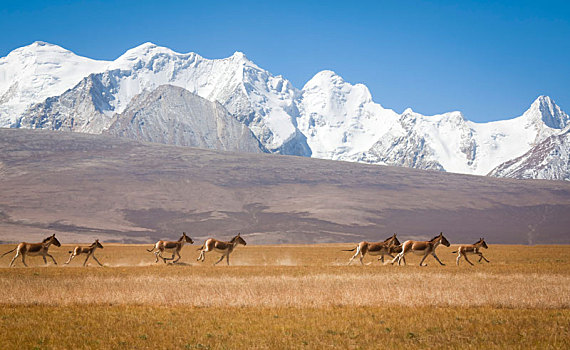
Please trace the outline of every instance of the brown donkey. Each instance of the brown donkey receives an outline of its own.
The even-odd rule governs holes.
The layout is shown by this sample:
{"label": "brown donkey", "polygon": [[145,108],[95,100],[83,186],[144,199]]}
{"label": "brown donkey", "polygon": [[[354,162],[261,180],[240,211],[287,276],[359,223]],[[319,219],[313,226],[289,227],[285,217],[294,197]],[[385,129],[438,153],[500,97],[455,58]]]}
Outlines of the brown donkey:
{"label": "brown donkey", "polygon": [[396,236],[396,232],[393,235],[382,242],[378,242],[372,243],[364,241],[359,243],[355,248],[348,250],[342,250],[345,251],[352,251],[356,250],[356,252],[349,261],[348,266],[358,255],[361,265],[363,265],[363,258],[367,253],[372,256],[381,255],[378,259],[384,262],[384,256],[387,255],[394,259],[394,257],[392,254],[391,247],[400,245],[400,243]]}
{"label": "brown donkey", "polygon": [[[187,243],[194,244],[193,240],[183,232],[182,236],[180,237],[178,241],[165,241],[161,240],[156,242],[153,248],[149,250],[147,249],[148,252],[152,252],[156,250],[154,253],[156,257],[156,262],[158,262],[158,257],[162,258],[164,263],[168,260],[173,260],[173,264],[180,260],[181,256],[180,257],[180,252],[184,244]],[[164,258],[162,254],[165,251],[172,252],[172,258]],[[178,255],[178,259],[174,259],[175,255]]]}
{"label": "brown donkey", "polygon": [[2,257],[16,250],[16,254],[12,260],[9,266],[11,267],[14,263],[17,257],[21,255],[23,264],[27,267],[25,260],[26,255],[33,256],[41,255],[43,258],[45,264],[47,264],[46,256],[50,257],[53,261],[56,266],[57,264],[53,256],[48,253],[48,250],[51,244],[53,244],[60,248],[61,244],[57,239],[54,234],[46,238],[40,243],[29,243],[25,242],[19,243],[17,247],[3,254]]}
{"label": "brown donkey", "polygon": [[201,251],[200,255],[197,260],[203,262],[205,259],[205,252],[216,251],[222,253],[222,255],[218,261],[213,264],[215,265],[222,261],[225,257],[227,261],[227,265],[229,265],[229,256],[238,244],[246,245],[247,244],[244,239],[240,235],[240,232],[228,242],[222,241],[212,238],[207,239],[201,248],[197,249]]}
{"label": "brown donkey", "polygon": [[488,247],[486,243],[482,237],[480,240],[473,244],[469,245],[463,245],[459,246],[457,251],[453,251],[452,253],[458,253],[457,260],[456,258],[456,263],[459,267],[459,262],[461,257],[464,257],[467,262],[473,266],[473,263],[470,262],[467,256],[468,254],[475,255],[479,255],[479,264],[482,259],[489,263],[490,261],[485,258],[479,249],[483,248],[487,249]]}
{"label": "brown donkey", "polygon": [[70,263],[72,259],[79,255],[84,254],[88,255],[87,256],[82,266],[86,266],[87,261],[91,256],[100,266],[104,266],[98,260],[95,256],[94,253],[97,248],[101,248],[102,249],[104,248],[98,239],[88,247],[86,247],[76,246],[73,250],[68,252],[68,253],[72,253],[71,254],[67,262],[65,263],[66,265]]}
{"label": "brown donkey", "polygon": [[[441,262],[435,253],[435,250],[440,243],[448,247],[451,246],[449,242],[443,235],[443,233],[441,233],[428,241],[417,241],[411,240],[405,241],[402,245],[402,251],[389,263],[394,264],[397,260],[399,264],[404,258],[407,253],[412,252],[418,255],[424,255],[420,262],[419,266],[428,266],[423,264],[424,261],[430,253],[441,265],[446,265]],[[405,259],[404,262],[405,265]]]}

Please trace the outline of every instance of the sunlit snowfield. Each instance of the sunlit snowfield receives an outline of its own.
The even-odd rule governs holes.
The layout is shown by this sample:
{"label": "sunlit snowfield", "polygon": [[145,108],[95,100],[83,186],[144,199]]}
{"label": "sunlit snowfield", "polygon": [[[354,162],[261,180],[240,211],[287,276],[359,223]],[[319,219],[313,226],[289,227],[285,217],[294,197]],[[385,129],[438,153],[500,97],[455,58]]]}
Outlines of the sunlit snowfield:
{"label": "sunlit snowfield", "polygon": [[[570,246],[523,246],[491,245],[484,253],[491,263],[480,263],[472,256],[473,267],[461,260],[459,268],[455,264],[454,246],[437,248],[438,257],[448,266],[441,266],[431,257],[427,258],[428,267],[418,267],[419,258],[408,254],[408,266],[383,265],[374,257],[367,256],[363,267],[356,261],[346,266],[352,253],[340,250],[354,248],[349,244],[313,245],[239,246],[230,257],[230,268],[224,262],[212,267],[219,253],[207,253],[205,263],[196,262],[198,245],[184,246],[179,264],[154,263],[154,254],[145,251],[152,245],[107,245],[95,254],[105,267],[100,267],[92,260],[87,268],[81,267],[85,257],[78,257],[67,266],[44,266],[41,257],[28,257],[26,269],[18,259],[15,268],[0,268],[0,323],[0,348],[277,348],[319,348],[336,346],[346,348],[376,348],[388,346],[447,347],[524,347],[567,348],[570,344]],[[67,261],[69,246],[49,248],[60,265]],[[1,266],[7,267],[13,254],[0,259]],[[13,249],[13,245],[0,246],[0,253]]]}

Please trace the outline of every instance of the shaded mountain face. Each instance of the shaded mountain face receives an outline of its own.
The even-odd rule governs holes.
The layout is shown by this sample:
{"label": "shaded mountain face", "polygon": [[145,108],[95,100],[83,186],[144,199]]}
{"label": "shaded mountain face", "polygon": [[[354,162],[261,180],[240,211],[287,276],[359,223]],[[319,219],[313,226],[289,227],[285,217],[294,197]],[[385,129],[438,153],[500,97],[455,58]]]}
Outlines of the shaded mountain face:
{"label": "shaded mountain face", "polygon": [[[549,137],[560,134],[569,124],[570,117],[547,96],[539,96],[524,114],[518,117],[489,123],[472,123],[458,111],[425,117],[409,109],[399,114],[374,102],[366,86],[347,82],[334,72],[326,70],[318,73],[300,90],[283,77],[274,75],[256,65],[239,52],[225,59],[206,59],[194,53],[182,54],[148,43],[129,50],[114,61],[95,61],[80,57],[55,45],[35,43],[16,50],[0,60],[0,126],[65,130],[90,133],[102,133],[110,127],[114,115],[123,113],[136,96],[166,84],[183,88],[207,100],[221,104],[236,120],[249,128],[266,150],[272,153],[304,156],[318,158],[410,167],[468,174],[485,175],[500,165],[521,156]],[[147,125],[147,131],[152,129],[156,135],[146,139],[180,140],[180,134],[161,137],[157,135],[177,131],[173,128],[160,129],[160,125]]]}
{"label": "shaded mountain face", "polygon": [[570,130],[568,127],[563,133],[549,137],[537,145],[521,156],[502,164],[489,173],[489,176],[500,177],[508,177],[522,179],[540,179],[563,180],[570,181]]}
{"label": "shaded mountain face", "polygon": [[61,95],[47,98],[44,102],[30,106],[16,122],[10,127],[20,128],[41,129],[93,133],[99,134],[108,128],[112,120],[112,116],[114,109],[112,105],[112,96],[108,93],[108,87],[101,82],[100,75],[91,74],[79,82],[73,89],[69,89]]}
{"label": "shaded mountain face", "polygon": [[105,132],[112,135],[143,141],[237,152],[246,152],[259,153],[265,150],[249,128],[232,117],[221,104],[204,99],[184,89],[170,85],[163,85],[152,91],[146,91],[134,97],[123,112],[113,117],[112,122]]}
{"label": "shaded mountain face", "polygon": [[197,241],[213,236],[226,240],[240,231],[248,243],[307,243],[377,241],[397,232],[399,239],[429,239],[442,230],[451,243],[471,243],[483,235],[490,244],[506,243],[517,244],[570,243],[570,183],[562,181],[519,180],[454,174],[442,172],[266,154],[228,152],[141,142],[104,135],[0,128],[0,241],[41,240],[46,232],[55,233],[62,242],[87,242],[97,238],[105,241],[146,243],[187,232]]}

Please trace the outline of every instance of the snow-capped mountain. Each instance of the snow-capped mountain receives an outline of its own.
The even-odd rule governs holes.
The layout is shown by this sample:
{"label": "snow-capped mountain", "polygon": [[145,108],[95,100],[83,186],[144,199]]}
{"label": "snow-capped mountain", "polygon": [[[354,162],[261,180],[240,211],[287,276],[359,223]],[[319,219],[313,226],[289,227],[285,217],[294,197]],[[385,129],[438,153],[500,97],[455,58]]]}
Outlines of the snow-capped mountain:
{"label": "snow-capped mountain", "polygon": [[112,125],[104,132],[116,136],[151,142],[239,152],[260,153],[266,151],[248,127],[237,120],[218,102],[212,102],[193,94],[187,90],[170,85],[163,85],[153,90],[147,90],[133,98],[122,113],[114,116]]}
{"label": "snow-capped mountain", "polygon": [[[521,117],[488,123],[475,123],[467,120],[459,111],[430,116],[424,116],[409,109],[399,114],[374,102],[368,88],[361,84],[350,84],[333,72],[326,70],[318,73],[299,90],[283,77],[275,76],[256,65],[239,52],[225,59],[206,59],[195,53],[182,54],[148,43],[135,47],[113,61],[97,61],[80,57],[55,45],[38,42],[14,51],[0,60],[0,126],[50,129],[94,133],[108,132],[119,114],[137,115],[137,108],[144,108],[144,130],[133,131],[134,125],[123,121],[113,127],[113,131],[146,139],[183,144],[178,127],[187,130],[196,120],[197,114],[182,115],[170,124],[163,118],[173,118],[172,111],[187,112],[185,108],[169,110],[157,100],[146,106],[140,98],[151,99],[156,96],[148,93],[166,84],[182,88],[207,100],[221,104],[235,119],[248,127],[262,145],[261,149],[275,153],[410,167],[471,174],[485,175],[502,164],[521,156],[551,136],[560,135],[570,122],[569,117],[547,96],[538,97]],[[135,96],[139,96],[137,102],[131,105]],[[159,114],[151,117],[149,110]],[[204,108],[210,112],[217,108]],[[500,172],[508,176],[513,172]]]}
{"label": "snow-capped mountain", "polygon": [[540,179],[563,180],[570,181],[570,126],[563,133],[549,137],[532,148],[523,155],[502,164],[489,173],[489,176],[500,177],[507,177],[525,179]]}
{"label": "snow-capped mountain", "polygon": [[[75,131],[99,133],[106,128],[113,114],[122,112],[133,97],[146,90],[152,90],[164,84],[178,86],[209,100],[219,102],[235,117],[250,128],[268,150],[272,152],[310,156],[310,151],[303,136],[294,125],[298,112],[295,101],[300,92],[281,76],[274,76],[254,64],[239,52],[226,59],[207,60],[195,53],[181,54],[168,49],[147,43],[131,49],[114,61],[109,62],[88,60],[93,62],[92,68],[78,67],[77,61],[87,64],[68,51],[54,45],[35,43],[11,53],[0,62],[0,67],[4,66],[7,73],[0,74],[0,96],[6,96],[0,106],[0,126],[59,128],[61,118],[81,120],[80,125],[71,129]],[[18,51],[29,52],[32,58],[23,71],[25,76],[32,75],[42,67],[44,61],[57,62],[52,70],[51,80],[60,82],[55,87],[42,92],[43,85],[21,81],[16,75],[22,71],[17,64],[22,58],[14,53]],[[15,105],[14,87],[27,91],[27,98],[21,97]],[[68,67],[68,61],[73,61],[70,70],[75,73],[63,79],[67,70],[58,67]],[[36,46],[49,47],[56,53],[51,53],[47,50],[33,50]],[[39,73],[41,79],[50,80],[43,76],[51,76],[48,70]],[[56,97],[63,93],[59,98],[46,100],[47,96]]]}
{"label": "snow-capped mountain", "polygon": [[306,83],[302,90],[302,94],[298,101],[300,113],[297,123],[299,129],[307,138],[307,142],[312,152],[312,156],[317,158],[354,161],[358,160],[358,154],[365,152],[383,135],[387,132],[388,128],[399,120],[398,114],[372,101],[372,97],[367,87],[362,84],[352,85],[333,72],[326,70],[316,74],[313,78]]}
{"label": "snow-capped mountain", "polygon": [[299,92],[287,80],[280,76],[274,76],[262,69],[246,58],[243,53],[237,52],[229,58],[208,60],[195,53],[180,54],[168,49],[147,43],[128,51],[108,66],[104,81],[110,81],[111,93],[114,97],[112,104],[115,111],[120,113],[135,95],[145,90],[152,90],[163,84],[169,84],[181,87],[211,101],[218,101],[241,122],[248,126],[266,147],[273,152],[286,153],[289,143],[298,143],[296,128],[293,121],[297,114],[295,100]]}
{"label": "snow-capped mountain", "polygon": [[460,112],[453,112],[431,116],[424,116],[409,109],[405,111],[391,128],[369,151],[364,153],[360,160],[373,163],[379,163],[462,173],[484,175],[500,164],[521,155],[546,138],[559,133],[570,121],[569,117],[548,97],[540,96],[522,116],[513,119],[486,123],[476,123],[466,120]]}
{"label": "snow-capped mountain", "polygon": [[78,56],[71,52],[58,46],[38,41],[28,46],[19,48],[9,53],[6,57],[0,58],[0,127],[6,127],[15,122],[22,112],[32,104],[40,102],[51,96],[58,96],[75,85],[86,76],[93,72],[102,71],[109,62],[98,61]]}

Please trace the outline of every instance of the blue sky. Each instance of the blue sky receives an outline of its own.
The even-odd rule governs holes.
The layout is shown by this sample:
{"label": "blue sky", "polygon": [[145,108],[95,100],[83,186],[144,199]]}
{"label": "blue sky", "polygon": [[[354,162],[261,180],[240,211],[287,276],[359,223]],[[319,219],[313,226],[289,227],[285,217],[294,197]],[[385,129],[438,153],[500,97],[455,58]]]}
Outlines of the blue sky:
{"label": "blue sky", "polygon": [[563,1],[390,1],[203,1],[0,1],[0,56],[5,56],[13,49],[40,40],[60,45],[80,55],[100,59],[114,59],[130,48],[148,41],[181,52],[196,52],[207,58],[225,58],[235,51],[242,51],[255,63],[276,75],[282,74],[300,89],[317,71],[330,68],[351,83],[363,83],[368,86],[376,102],[401,113],[407,106],[422,114],[433,114],[456,110],[462,111],[468,119],[479,122],[510,118],[522,114],[539,94],[549,95],[569,114],[570,106],[570,6]]}

